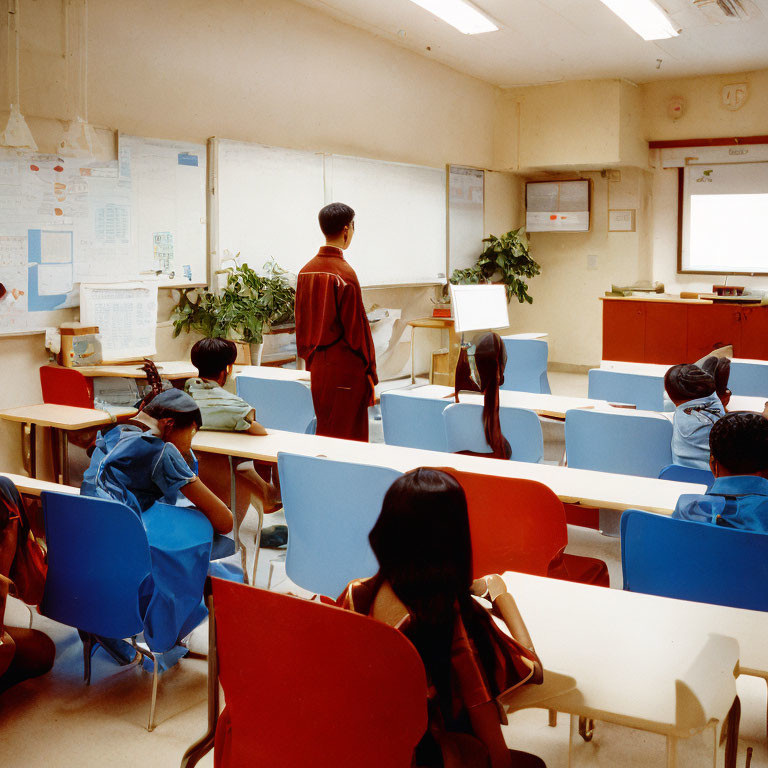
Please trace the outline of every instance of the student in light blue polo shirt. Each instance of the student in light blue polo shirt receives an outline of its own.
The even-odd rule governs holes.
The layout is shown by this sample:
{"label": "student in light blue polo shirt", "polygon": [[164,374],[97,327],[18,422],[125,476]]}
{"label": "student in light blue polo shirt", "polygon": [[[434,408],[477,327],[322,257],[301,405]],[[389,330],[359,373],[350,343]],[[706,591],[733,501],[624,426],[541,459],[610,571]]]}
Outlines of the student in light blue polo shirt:
{"label": "student in light blue polo shirt", "polygon": [[715,379],[711,374],[694,365],[673,365],[665,374],[664,382],[665,390],[676,407],[673,419],[673,434],[671,446],[673,462],[680,465],[702,469],[709,468],[709,434],[712,427],[726,412],[716,392]]}
{"label": "student in light blue polo shirt", "polygon": [[673,517],[680,519],[695,520],[728,527],[759,532],[768,532],[768,420],[761,414],[741,411],[729,413],[715,423],[710,432],[711,459],[710,466],[716,479],[708,493],[704,495],[684,494],[678,501]]}

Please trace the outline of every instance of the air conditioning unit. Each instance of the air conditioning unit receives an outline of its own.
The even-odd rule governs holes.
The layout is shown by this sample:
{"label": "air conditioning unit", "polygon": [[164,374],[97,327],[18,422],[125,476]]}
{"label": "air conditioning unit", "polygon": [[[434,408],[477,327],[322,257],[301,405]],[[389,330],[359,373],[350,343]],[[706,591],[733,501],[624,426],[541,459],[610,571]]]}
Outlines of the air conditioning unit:
{"label": "air conditioning unit", "polygon": [[752,0],[692,0],[692,6],[704,14],[709,23],[716,24],[738,21],[748,21],[762,15]]}

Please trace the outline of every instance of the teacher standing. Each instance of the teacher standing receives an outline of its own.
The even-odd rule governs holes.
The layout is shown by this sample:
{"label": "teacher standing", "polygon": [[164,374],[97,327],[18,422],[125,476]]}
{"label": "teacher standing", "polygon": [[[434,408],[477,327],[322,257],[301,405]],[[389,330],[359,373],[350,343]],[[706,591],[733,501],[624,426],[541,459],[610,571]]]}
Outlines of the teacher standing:
{"label": "teacher standing", "polygon": [[295,310],[298,354],[305,360],[311,373],[311,388],[317,423],[316,434],[328,436],[368,442],[368,407],[374,403],[374,385],[378,382],[373,341],[362,299],[361,289],[355,272],[344,258],[344,251],[350,246],[355,230],[353,209],[343,203],[333,203],[322,208],[318,216],[320,228],[327,241],[316,256],[303,267],[298,276]]}

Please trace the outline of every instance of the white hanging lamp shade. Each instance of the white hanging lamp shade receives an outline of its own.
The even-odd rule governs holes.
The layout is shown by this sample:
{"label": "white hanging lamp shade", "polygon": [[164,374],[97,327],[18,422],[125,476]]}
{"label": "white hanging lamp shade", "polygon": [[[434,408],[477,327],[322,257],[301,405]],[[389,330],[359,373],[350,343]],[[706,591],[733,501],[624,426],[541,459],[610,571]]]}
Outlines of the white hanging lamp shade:
{"label": "white hanging lamp shade", "polygon": [[33,151],[37,151],[38,147],[26,122],[17,104],[10,105],[10,114],[5,129],[0,135],[0,146],[22,149],[29,149]]}
{"label": "white hanging lamp shade", "polygon": [[94,155],[95,135],[93,127],[78,116],[76,119],[69,122],[59,146],[59,154],[66,157],[90,157]]}

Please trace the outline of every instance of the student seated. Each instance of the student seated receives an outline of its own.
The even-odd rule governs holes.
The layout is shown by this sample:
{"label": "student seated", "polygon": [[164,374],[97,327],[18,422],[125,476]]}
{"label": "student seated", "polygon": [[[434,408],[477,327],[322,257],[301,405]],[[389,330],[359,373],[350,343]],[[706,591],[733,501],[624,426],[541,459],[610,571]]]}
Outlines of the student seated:
{"label": "student seated", "polygon": [[[542,668],[516,606],[499,576],[473,583],[471,541],[465,494],[457,480],[443,472],[425,468],[414,470],[397,479],[387,492],[378,521],[368,537],[379,564],[379,572],[371,578],[350,583],[338,601],[341,606],[375,618],[401,630],[416,647],[424,663],[430,687],[428,694],[428,729],[416,749],[414,765],[426,766],[502,768],[545,765],[538,757],[506,748],[494,697],[524,682],[541,682]],[[488,611],[472,598],[473,589],[481,595],[490,590],[517,640],[512,640],[496,627]]]}
{"label": "student seated", "polygon": [[715,391],[724,408],[727,409],[732,393],[728,386],[731,362],[729,358],[723,357],[710,356],[703,361],[700,366],[703,370],[711,375],[715,382]]}
{"label": "student seated", "polygon": [[39,630],[5,626],[4,620],[7,595],[15,588],[9,576],[21,542],[19,536],[23,512],[23,503],[17,490],[10,480],[0,476],[0,694],[22,681],[43,675],[53,667],[56,647],[50,638]]}
{"label": "student seated", "polygon": [[715,380],[711,374],[692,364],[673,365],[666,373],[664,379],[665,390],[676,407],[673,419],[673,434],[671,446],[673,463],[706,470],[709,466],[709,433],[712,427],[725,413],[723,405],[716,393]]}
{"label": "student seated", "polygon": [[158,501],[175,505],[179,492],[207,517],[216,533],[228,533],[233,527],[232,515],[228,507],[198,478],[196,470],[197,459],[191,449],[191,441],[203,422],[198,406],[190,396],[176,389],[170,389],[156,395],[144,409],[113,435],[114,430],[109,431],[109,440],[103,437],[93,454],[81,490],[82,494],[114,499],[127,505],[140,515]]}
{"label": "student seated", "polygon": [[[249,403],[224,388],[237,355],[236,345],[230,340],[206,338],[196,342],[191,351],[191,361],[198,370],[200,377],[187,380],[184,390],[195,400],[202,414],[202,430],[235,431],[253,435],[267,435],[266,429],[255,420],[255,411]],[[233,458],[237,471],[236,480],[237,520],[241,522],[253,497],[266,514],[281,508],[279,493],[276,488],[261,477],[252,460]],[[230,481],[229,458],[223,455],[207,453],[201,456],[199,466],[200,476],[219,498],[228,499],[230,494]],[[270,529],[265,541],[273,546],[287,542],[287,527],[275,526]],[[271,541],[276,537],[284,539],[280,542]]]}
{"label": "student seated", "polygon": [[761,532],[768,532],[768,420],[763,415],[751,412],[731,412],[720,419],[712,428],[710,434],[711,459],[710,466],[716,479],[706,495],[685,494],[679,498],[673,517],[679,519],[696,520],[723,526]]}
{"label": "student seated", "polygon": [[511,458],[511,447],[501,431],[499,412],[499,390],[504,381],[504,372],[507,360],[506,348],[498,334],[491,332],[484,335],[476,345],[474,361],[479,381],[474,381],[465,355],[461,355],[457,366],[455,387],[457,402],[459,390],[466,389],[482,392],[484,399],[482,416],[485,438],[491,449],[491,453],[477,454],[466,450],[460,453],[505,459]]}

